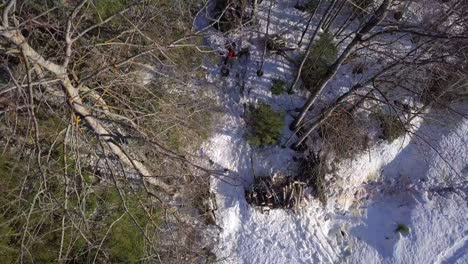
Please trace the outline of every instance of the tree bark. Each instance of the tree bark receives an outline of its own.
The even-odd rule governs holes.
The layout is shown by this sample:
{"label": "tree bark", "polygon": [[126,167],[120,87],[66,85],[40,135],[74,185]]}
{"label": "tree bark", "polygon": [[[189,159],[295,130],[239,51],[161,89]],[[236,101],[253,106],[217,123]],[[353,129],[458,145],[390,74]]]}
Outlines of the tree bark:
{"label": "tree bark", "polygon": [[310,26],[310,24],[312,20],[316,14],[322,2],[322,0],[319,0],[319,2],[317,6],[311,15],[306,25],[306,27],[302,33],[300,40],[298,43],[298,45],[299,47],[302,43],[304,37]]}
{"label": "tree bark", "polygon": [[343,8],[345,4],[348,1],[344,0],[346,1],[342,1],[336,9],[336,10],[334,14],[330,16],[330,18],[325,24],[325,26],[324,31],[327,32]]}
{"label": "tree bark", "polygon": [[392,63],[385,67],[375,74],[370,78],[365,81],[356,84],[351,87],[347,92],[342,95],[331,105],[322,111],[318,119],[314,121],[312,125],[308,129],[299,139],[294,145],[295,148],[299,147],[315,129],[323,123],[333,112],[336,108],[350,97],[359,90],[360,90],[376,80],[381,76],[403,62],[404,58],[415,52],[421,48],[424,44],[416,47],[410,51],[401,59]]}
{"label": "tree bark", "polygon": [[370,83],[382,74],[389,69],[387,68],[386,70],[381,72],[363,83],[359,83],[350,88],[347,92],[342,95],[331,105],[324,109],[317,120],[315,120],[311,127],[304,133],[294,145],[295,148],[299,147],[315,129],[319,126],[333,113],[336,108],[350,97],[357,91],[364,87]]}
{"label": "tree bark", "polygon": [[265,59],[267,48],[267,44],[269,37],[269,31],[270,19],[271,11],[274,1],[275,0],[270,0],[270,3],[267,18],[267,22],[265,38],[264,45],[264,49],[263,51],[261,64],[259,68],[259,71],[262,71],[263,69]]}
{"label": "tree bark", "polygon": [[139,173],[143,180],[160,188],[168,193],[172,193],[173,191],[172,187],[158,179],[153,177],[149,170],[140,162],[131,158],[130,156],[125,153],[118,143],[113,140],[113,134],[96,118],[92,114],[84,105],[78,89],[74,87],[68,76],[66,68],[62,66],[47,60],[34,50],[27,42],[23,35],[17,30],[9,30],[0,26],[0,36],[2,36],[12,43],[20,48],[26,57],[34,63],[45,69],[54,75],[59,79],[65,94],[68,100],[69,105],[74,113],[84,119],[96,135],[98,139],[105,143],[112,153],[118,157],[124,164],[133,168]]}
{"label": "tree bark", "polygon": [[[384,0],[383,2],[375,13],[368,21],[356,34],[356,35],[349,45],[348,45],[340,56],[330,67],[327,72],[324,78],[319,82],[318,87],[315,94],[311,94],[301,110],[300,114],[295,120],[291,126],[296,130],[297,130],[304,119],[307,113],[316,101],[318,97],[322,92],[331,79],[334,77],[342,64],[350,54],[354,47],[362,41],[362,37],[369,32],[384,19],[387,13],[390,2],[390,0]],[[298,75],[296,79],[299,79],[299,73]]]}
{"label": "tree bark", "polygon": [[313,44],[313,43],[325,20],[327,16],[331,11],[334,4],[337,0],[333,0],[333,1],[328,7],[325,13],[316,28],[307,47],[306,52],[302,60],[297,73],[293,82],[289,88],[288,93],[291,93],[293,89],[296,85],[299,80],[301,75],[302,69],[311,51]]}

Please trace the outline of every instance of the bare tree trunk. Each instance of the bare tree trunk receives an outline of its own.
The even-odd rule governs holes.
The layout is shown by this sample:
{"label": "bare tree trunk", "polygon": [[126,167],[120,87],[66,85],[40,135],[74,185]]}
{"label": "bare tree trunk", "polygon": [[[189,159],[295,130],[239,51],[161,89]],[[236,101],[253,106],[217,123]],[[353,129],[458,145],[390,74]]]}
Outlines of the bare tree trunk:
{"label": "bare tree trunk", "polygon": [[327,32],[335,20],[336,18],[340,13],[345,5],[345,4],[347,1],[345,0],[343,1],[342,1],[338,7],[335,12],[325,24],[325,26],[324,31]]}
{"label": "bare tree trunk", "polygon": [[149,170],[140,162],[131,158],[115,141],[113,135],[98,119],[94,117],[84,104],[78,89],[74,87],[68,76],[66,68],[47,60],[34,50],[27,42],[23,35],[17,30],[9,30],[0,26],[0,36],[2,36],[15,45],[19,47],[24,54],[26,58],[55,75],[57,79],[59,79],[68,100],[68,103],[75,114],[83,118],[100,140],[105,143],[112,153],[118,157],[120,161],[136,170],[141,175],[143,180],[157,186],[168,193],[172,193],[172,188],[158,179],[152,176]]}
{"label": "bare tree trunk", "polygon": [[354,85],[345,93],[338,98],[333,104],[324,109],[317,120],[315,120],[311,126],[299,139],[294,145],[295,148],[299,147],[315,129],[323,123],[334,111],[338,106],[344,102],[356,92],[374,81],[379,77],[397,65],[397,63],[393,63],[383,69],[377,73],[372,77],[365,81]]}
{"label": "bare tree trunk", "polygon": [[349,21],[350,23],[352,15],[351,13],[339,28],[338,28],[336,32],[333,36],[336,38],[338,36],[349,26]]}
{"label": "bare tree trunk", "polygon": [[258,0],[252,0],[252,12],[251,17],[252,19],[255,18],[258,5]]}
{"label": "bare tree trunk", "polygon": [[[336,109],[336,108],[359,90],[376,81],[378,78],[394,68],[404,62],[405,58],[418,51],[426,44],[432,42],[429,41],[414,48],[399,60],[395,61],[382,69],[371,77],[365,81],[356,84],[351,87],[347,92],[342,95],[331,105],[322,111],[318,119],[314,121],[308,129],[299,139],[294,145],[295,148],[299,147],[315,129],[321,125]],[[423,54],[419,54],[418,57],[424,56]],[[290,141],[288,141],[285,145]]]}
{"label": "bare tree trunk", "polygon": [[334,12],[336,5],[340,0],[337,0],[332,3],[331,12],[327,13],[324,19],[324,21],[323,25],[325,26],[328,22],[330,18]]}
{"label": "bare tree trunk", "polygon": [[306,25],[306,27],[302,33],[301,36],[299,43],[298,41],[298,46],[300,46],[307,31],[308,31],[310,24],[318,10],[319,9],[322,2],[322,0],[319,0],[319,4],[318,2],[317,6],[311,15]]}
{"label": "bare tree trunk", "polygon": [[[362,37],[369,32],[385,18],[390,2],[390,0],[384,0],[383,2],[376,12],[361,29],[357,33],[353,40],[351,42],[346,48],[337,60],[332,64],[328,70],[326,75],[319,83],[315,94],[311,94],[301,110],[299,115],[292,124],[292,128],[297,130],[300,125],[303,121],[307,113],[310,109],[331,79],[335,76],[340,67],[349,55],[354,47],[362,41]],[[304,65],[302,63],[301,67]]]}
{"label": "bare tree trunk", "polygon": [[265,36],[264,45],[264,49],[263,51],[261,64],[258,70],[257,74],[262,73],[261,75],[263,75],[263,72],[262,72],[264,64],[267,48],[267,44],[269,37],[269,30],[270,20],[271,10],[273,6],[274,0],[270,0],[270,4],[267,17],[267,23]]}
{"label": "bare tree trunk", "polygon": [[302,69],[310,53],[313,46],[313,43],[324,22],[326,17],[331,11],[334,4],[337,0],[334,0],[329,6],[326,11],[316,28],[313,35],[312,36],[307,47],[306,52],[302,60],[297,73],[293,82],[289,88],[288,92],[291,93],[293,89],[296,85],[299,80],[301,75]]}

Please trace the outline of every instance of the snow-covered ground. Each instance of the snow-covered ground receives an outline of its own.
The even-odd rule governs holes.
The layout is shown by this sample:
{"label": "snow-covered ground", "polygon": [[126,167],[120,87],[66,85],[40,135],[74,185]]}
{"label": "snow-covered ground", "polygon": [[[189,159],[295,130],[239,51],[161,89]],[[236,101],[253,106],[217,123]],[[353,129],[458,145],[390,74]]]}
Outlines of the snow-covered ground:
{"label": "snow-covered ground", "polygon": [[[467,180],[468,172],[468,119],[456,118],[456,120],[447,120],[446,124],[424,122],[416,133],[411,142],[384,166],[380,167],[379,176],[380,182],[366,186],[374,193],[374,198],[363,203],[363,216],[351,217],[340,221],[353,224],[349,231],[351,244],[353,248],[350,258],[350,262],[359,263],[364,259],[372,259],[374,263],[468,263],[468,210],[467,202],[468,184]],[[394,232],[398,224],[405,224],[411,229],[410,234],[403,236],[399,233]]]}
{"label": "snow-covered ground", "polygon": [[[253,180],[254,175],[258,176],[291,171],[294,167],[293,157],[298,154],[291,149],[275,146],[262,149],[252,149],[245,140],[246,127],[244,117],[247,103],[266,102],[275,109],[290,112],[303,104],[305,97],[301,94],[273,96],[270,91],[272,78],[292,79],[295,69],[286,59],[276,55],[267,55],[264,67],[265,76],[259,77],[255,73],[262,56],[263,42],[257,28],[232,35],[241,46],[250,46],[251,52],[250,60],[235,63],[229,77],[221,77],[217,66],[210,68],[209,81],[216,89],[219,102],[224,111],[211,138],[205,144],[199,152],[213,161],[214,166],[219,169],[226,169],[226,175],[213,177],[212,188],[216,194],[218,209],[216,213],[217,223],[221,229],[218,245],[215,252],[219,260],[228,263],[464,263],[468,263],[468,207],[467,203],[468,185],[468,120],[452,113],[434,111],[419,127],[415,134],[398,139],[390,144],[382,141],[365,153],[352,159],[341,161],[333,175],[336,179],[336,188],[330,190],[330,201],[325,209],[317,200],[309,199],[306,207],[297,213],[280,210],[272,210],[267,214],[254,209],[247,204],[243,191]],[[297,43],[303,25],[292,21],[305,21],[304,14],[293,8],[295,1],[280,0],[273,6],[270,33],[286,32],[290,44]],[[205,31],[207,43],[215,49],[222,50],[226,38],[212,28]],[[349,89],[350,80],[339,78],[330,84],[333,89],[325,93],[324,101],[335,98],[333,92]],[[264,32],[268,1],[264,1],[260,7],[261,27]],[[402,235],[395,231],[399,223],[410,227],[410,234]],[[208,24],[201,17],[196,26],[200,29]],[[283,143],[291,134],[285,127]],[[467,112],[467,107],[461,106],[459,110]],[[288,114],[286,119],[289,123],[293,118]],[[432,120],[445,120],[442,124]]]}

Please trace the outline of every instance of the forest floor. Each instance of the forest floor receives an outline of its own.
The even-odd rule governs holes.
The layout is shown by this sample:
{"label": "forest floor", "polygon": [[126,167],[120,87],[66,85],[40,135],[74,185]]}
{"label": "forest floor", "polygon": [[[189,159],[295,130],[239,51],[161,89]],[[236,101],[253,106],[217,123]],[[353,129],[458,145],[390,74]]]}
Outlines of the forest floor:
{"label": "forest floor", "polygon": [[[286,112],[285,123],[292,122],[295,109],[302,106],[306,98],[305,92],[297,91],[293,94],[271,95],[272,80],[278,78],[285,80],[288,84],[292,82],[296,68],[289,60],[282,56],[267,53],[263,69],[265,75],[258,77],[256,73],[264,50],[263,32],[265,32],[268,6],[265,0],[261,5],[258,14],[261,25],[256,28],[246,28],[230,35],[229,41],[235,41],[239,47],[250,47],[250,58],[235,61],[228,77],[220,76],[220,65],[207,65],[209,85],[216,89],[216,98],[223,109],[223,114],[219,120],[211,137],[200,150],[201,155],[212,160],[215,168],[226,170],[225,176],[213,177],[211,190],[216,194],[217,206],[216,217],[220,232],[219,242],[215,250],[218,259],[226,263],[364,263],[421,263],[468,263],[468,220],[466,216],[468,188],[468,119],[459,117],[444,118],[444,123],[436,121],[447,112],[433,111],[423,122],[419,122],[417,132],[398,139],[390,143],[381,140],[367,152],[349,159],[342,160],[336,164],[336,171],[328,177],[336,177],[341,191],[330,194],[330,202],[325,206],[311,197],[307,197],[307,205],[297,212],[278,209],[265,213],[251,207],[245,200],[245,189],[253,182],[254,176],[269,176],[276,173],[288,174],[297,167],[296,159],[308,153],[300,153],[280,145],[254,149],[247,143],[245,114],[249,104],[268,103],[274,110]],[[281,33],[291,46],[297,43],[304,25],[305,14],[293,8],[294,1],[281,0],[272,7],[269,34]],[[358,76],[354,76],[344,67],[330,84],[320,99],[320,104],[326,104],[348,89]],[[224,45],[228,38],[210,27],[204,31],[206,43],[217,51],[224,51]],[[209,24],[202,13],[196,23],[196,28],[201,29]],[[409,227],[409,233],[396,232],[399,223]],[[281,142],[285,142],[292,134],[286,125]],[[357,197],[353,194],[364,189],[368,195]]]}

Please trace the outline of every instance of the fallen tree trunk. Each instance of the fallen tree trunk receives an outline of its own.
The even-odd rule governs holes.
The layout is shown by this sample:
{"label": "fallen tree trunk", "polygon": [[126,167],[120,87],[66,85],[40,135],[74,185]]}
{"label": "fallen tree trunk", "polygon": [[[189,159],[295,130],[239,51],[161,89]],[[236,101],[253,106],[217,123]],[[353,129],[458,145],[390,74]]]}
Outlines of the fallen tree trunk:
{"label": "fallen tree trunk", "polygon": [[108,130],[90,111],[84,104],[79,92],[78,88],[74,86],[68,76],[67,69],[64,67],[46,59],[34,50],[28,43],[20,31],[14,29],[10,30],[0,25],[0,35],[19,48],[20,48],[27,59],[45,69],[59,80],[68,101],[68,104],[74,113],[85,121],[100,141],[104,143],[113,154],[117,156],[122,163],[135,169],[142,178],[142,180],[146,181],[151,184],[160,188],[168,193],[173,193],[173,188],[162,181],[152,176],[149,170],[140,162],[127,155],[119,144],[114,139],[113,133]]}

